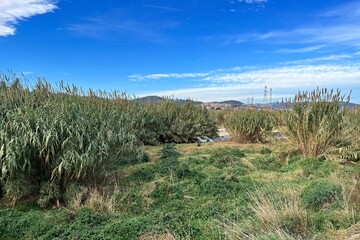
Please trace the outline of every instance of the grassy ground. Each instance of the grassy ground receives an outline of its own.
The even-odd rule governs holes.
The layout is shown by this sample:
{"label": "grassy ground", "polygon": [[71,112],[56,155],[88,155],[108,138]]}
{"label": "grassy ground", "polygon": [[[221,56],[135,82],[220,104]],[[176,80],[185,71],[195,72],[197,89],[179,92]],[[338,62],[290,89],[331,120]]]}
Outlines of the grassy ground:
{"label": "grassy ground", "polygon": [[42,210],[29,199],[15,208],[7,208],[3,205],[0,210],[0,239],[345,239],[357,236],[360,232],[360,188],[358,181],[360,168],[358,164],[340,164],[334,161],[304,158],[298,155],[286,142],[274,145],[246,144],[239,144],[231,142],[220,142],[216,143],[176,145],[180,156],[159,159],[161,147],[147,147],[146,151],[150,157],[150,162],[119,167],[118,187],[113,195],[108,196],[94,190],[90,203],[81,203],[81,195],[70,207]]}

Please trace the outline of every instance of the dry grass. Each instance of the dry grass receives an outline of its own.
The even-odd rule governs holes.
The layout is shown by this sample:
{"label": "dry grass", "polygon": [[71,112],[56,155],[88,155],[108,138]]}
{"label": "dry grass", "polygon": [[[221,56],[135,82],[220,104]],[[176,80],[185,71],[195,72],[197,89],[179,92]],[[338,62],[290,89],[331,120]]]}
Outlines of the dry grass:
{"label": "dry grass", "polygon": [[360,238],[360,224],[355,224],[353,225],[347,229],[343,230],[339,230],[329,234],[328,238],[330,239],[337,240],[359,240]]}
{"label": "dry grass", "polygon": [[248,240],[257,239],[297,239],[300,237],[305,237],[307,233],[308,221],[308,215],[305,209],[300,206],[299,191],[295,189],[284,189],[279,193],[273,193],[265,195],[259,191],[250,194],[252,200],[251,209],[254,213],[254,218],[244,223],[228,222],[224,225],[227,239],[250,239]]}
{"label": "dry grass", "polygon": [[110,194],[106,192],[100,192],[98,189],[94,188],[89,191],[89,196],[86,202],[85,206],[95,211],[101,211],[114,212],[115,210],[115,194],[117,193],[112,193]]}
{"label": "dry grass", "polygon": [[100,190],[97,188],[90,188],[82,187],[72,194],[71,198],[67,199],[67,207],[72,209],[77,210],[83,207],[86,207],[95,211],[115,212],[115,197],[119,190],[114,189],[108,190]]}
{"label": "dry grass", "polygon": [[291,220],[292,221],[296,221],[297,226],[296,230],[300,233],[303,233],[307,226],[307,212],[300,205],[298,190],[292,189],[285,191],[288,193],[282,199],[278,199],[272,195],[268,196],[261,195],[259,192],[252,197],[253,204],[252,208],[258,220],[262,223],[264,228],[268,228],[269,230],[281,228],[285,221]]}

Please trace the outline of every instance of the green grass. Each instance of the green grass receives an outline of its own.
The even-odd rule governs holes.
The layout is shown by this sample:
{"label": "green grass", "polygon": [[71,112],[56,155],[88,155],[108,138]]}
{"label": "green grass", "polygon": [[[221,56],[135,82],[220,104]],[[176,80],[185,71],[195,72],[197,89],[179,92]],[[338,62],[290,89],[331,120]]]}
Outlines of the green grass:
{"label": "green grass", "polygon": [[[359,209],[360,187],[349,180],[355,178],[360,169],[357,164],[343,165],[325,160],[321,160],[293,155],[286,162],[277,156],[282,152],[271,146],[243,145],[218,143],[214,144],[204,144],[198,148],[196,144],[177,145],[175,156],[167,149],[169,156],[133,165],[118,165],[118,190],[113,193],[112,207],[110,211],[100,210],[85,202],[81,206],[56,209],[41,209],[31,198],[14,208],[7,208],[4,204],[0,209],[0,239],[140,239],[145,236],[160,236],[168,233],[178,239],[247,239],[243,236],[252,236],[248,239],[338,239],[346,234],[346,230],[360,222],[360,213],[351,209]],[[160,147],[147,147],[150,156],[154,152],[161,156]]]}

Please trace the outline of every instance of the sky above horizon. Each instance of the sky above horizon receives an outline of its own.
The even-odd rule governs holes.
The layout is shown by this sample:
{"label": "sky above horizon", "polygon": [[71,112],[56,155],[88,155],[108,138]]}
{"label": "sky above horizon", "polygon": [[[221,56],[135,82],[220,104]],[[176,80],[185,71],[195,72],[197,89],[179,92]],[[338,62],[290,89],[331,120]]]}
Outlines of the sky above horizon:
{"label": "sky above horizon", "polygon": [[239,100],[245,102],[250,98],[254,98],[255,102],[262,102],[265,85],[272,89],[274,101],[294,96],[299,90],[303,91],[321,87],[339,89],[346,95],[352,90],[352,102],[360,103],[360,1],[334,0],[321,1],[307,0],[298,1],[278,0],[134,0],[109,0],[105,1],[83,0],[0,0],[0,72],[7,74],[11,71],[17,74],[22,73],[29,78],[44,77],[50,82],[54,84],[62,80],[66,83],[75,84],[84,88],[125,91],[140,97],[149,95],[168,96],[204,101]]}

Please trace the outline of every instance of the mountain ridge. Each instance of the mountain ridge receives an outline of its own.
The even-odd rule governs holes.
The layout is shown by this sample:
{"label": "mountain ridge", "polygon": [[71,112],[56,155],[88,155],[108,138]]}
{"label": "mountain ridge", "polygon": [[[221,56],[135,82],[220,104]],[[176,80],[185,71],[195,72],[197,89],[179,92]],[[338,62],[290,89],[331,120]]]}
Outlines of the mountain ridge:
{"label": "mountain ridge", "polygon": [[[274,102],[266,104],[260,103],[251,104],[249,105],[237,100],[213,101],[208,102],[196,101],[189,99],[181,99],[162,97],[161,97],[153,95],[151,96],[140,97],[138,98],[132,99],[132,101],[140,103],[158,103],[164,101],[175,101],[186,104],[187,103],[191,103],[197,105],[221,104],[228,105],[235,108],[235,107],[239,107],[250,106],[259,107],[270,106],[275,109],[284,109],[284,107],[283,103],[279,102]],[[360,107],[360,104],[354,103],[349,103],[349,107],[350,109],[358,107]]]}

